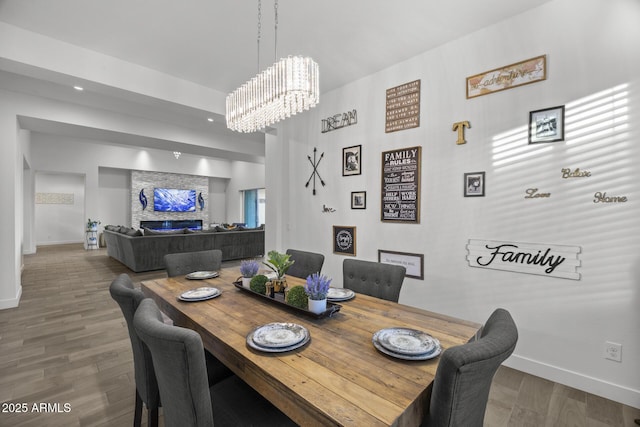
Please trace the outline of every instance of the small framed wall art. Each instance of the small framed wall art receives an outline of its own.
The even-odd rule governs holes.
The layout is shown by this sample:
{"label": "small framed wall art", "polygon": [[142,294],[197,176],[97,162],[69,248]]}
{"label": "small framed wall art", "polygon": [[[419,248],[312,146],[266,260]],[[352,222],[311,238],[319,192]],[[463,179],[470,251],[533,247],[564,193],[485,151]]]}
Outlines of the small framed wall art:
{"label": "small framed wall art", "polygon": [[354,146],[343,148],[342,155],[343,162],[342,163],[342,176],[361,175],[361,145]]}
{"label": "small framed wall art", "polygon": [[366,191],[358,191],[356,192],[351,192],[351,209],[366,209]]}
{"label": "small framed wall art", "polygon": [[475,172],[471,173],[464,173],[464,197],[481,197],[485,196],[485,172]]}
{"label": "small framed wall art", "polygon": [[344,255],[356,256],[356,226],[337,226],[333,225],[333,253]]}
{"label": "small framed wall art", "polygon": [[531,111],[529,117],[529,144],[564,141],[564,127],[565,105],[539,110]]}
{"label": "small framed wall art", "polygon": [[382,263],[405,266],[406,270],[405,276],[422,280],[424,280],[424,254],[409,253],[403,252],[383,250],[379,249],[378,252],[378,262]]}

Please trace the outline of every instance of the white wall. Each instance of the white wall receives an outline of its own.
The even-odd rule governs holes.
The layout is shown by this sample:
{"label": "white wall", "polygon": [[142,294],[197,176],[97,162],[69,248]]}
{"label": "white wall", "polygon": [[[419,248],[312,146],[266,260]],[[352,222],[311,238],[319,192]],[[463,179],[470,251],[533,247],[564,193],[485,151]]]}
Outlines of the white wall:
{"label": "white wall", "polygon": [[0,223],[5,224],[3,236],[0,240],[0,272],[2,279],[0,283],[0,309],[8,308],[17,306],[22,291],[20,277],[22,258],[22,212],[23,208],[22,183],[24,161],[19,136],[19,125],[10,105],[0,99],[0,140],[4,151],[0,159],[0,200],[6,200],[5,209],[0,209]]}
{"label": "white wall", "polygon": [[42,245],[61,244],[83,242],[85,237],[84,233],[86,220],[84,216],[85,196],[85,179],[83,175],[73,174],[49,173],[42,172],[35,175],[35,193],[73,194],[73,204],[59,203],[41,203],[35,204],[35,229],[36,245]]}
{"label": "white wall", "polygon": [[[638,123],[640,104],[640,2],[626,0],[581,2],[577,0],[555,0],[539,8],[440,47],[322,96],[320,106],[279,125],[277,146],[267,141],[268,243],[280,249],[291,247],[322,252],[326,257],[324,271],[340,284],[344,257],[332,254],[332,225],[357,225],[357,258],[376,261],[378,249],[425,254],[425,280],[405,279],[399,302],[483,323],[495,308],[504,307],[513,314],[520,331],[519,345],[507,365],[640,408],[640,319],[639,192],[634,175],[640,156]],[[538,243],[576,245],[582,247],[579,281],[468,267],[466,245],[471,238]],[[421,224],[382,223],[380,219],[381,151],[422,145]],[[472,99],[465,98],[465,77],[546,53],[548,80]],[[385,135],[385,89],[421,79],[421,127]],[[526,129],[530,110],[566,105],[566,133],[564,142],[528,145]],[[362,144],[363,175],[343,177],[340,172],[342,148]],[[486,171],[486,198],[463,198],[463,173]],[[319,170],[327,185],[318,187],[316,197],[304,185],[312,170],[305,158],[316,148],[325,155]],[[321,119],[356,108],[358,124],[322,134]],[[621,364],[602,358],[605,340],[623,344]],[[626,196],[629,202],[617,204],[593,204],[594,192]],[[367,191],[367,210],[350,210],[350,191]],[[452,123],[470,120],[466,144],[458,146]],[[590,178],[562,180],[561,168],[578,168],[593,172]],[[530,200],[523,198],[528,187],[551,193],[551,198]],[[322,213],[323,204],[335,209],[336,213]]]}
{"label": "white wall", "polygon": [[264,188],[265,184],[265,166],[262,164],[258,164],[239,161],[235,161],[231,163],[232,174],[234,178],[229,183],[227,190],[227,223],[243,222],[243,203],[242,190]]}

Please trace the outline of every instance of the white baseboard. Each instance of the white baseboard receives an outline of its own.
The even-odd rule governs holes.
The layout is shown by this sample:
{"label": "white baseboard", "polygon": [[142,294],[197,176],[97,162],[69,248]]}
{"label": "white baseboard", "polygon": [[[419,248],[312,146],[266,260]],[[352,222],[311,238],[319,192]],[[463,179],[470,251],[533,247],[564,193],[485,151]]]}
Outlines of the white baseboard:
{"label": "white baseboard", "polygon": [[513,354],[504,364],[505,366],[577,389],[621,403],[625,405],[640,409],[640,391],[592,377],[576,372],[560,368],[520,356]]}
{"label": "white baseboard", "polygon": [[0,310],[18,307],[20,301],[22,290],[22,289],[21,285],[18,289],[17,295],[15,298],[7,299],[1,299],[0,302]]}

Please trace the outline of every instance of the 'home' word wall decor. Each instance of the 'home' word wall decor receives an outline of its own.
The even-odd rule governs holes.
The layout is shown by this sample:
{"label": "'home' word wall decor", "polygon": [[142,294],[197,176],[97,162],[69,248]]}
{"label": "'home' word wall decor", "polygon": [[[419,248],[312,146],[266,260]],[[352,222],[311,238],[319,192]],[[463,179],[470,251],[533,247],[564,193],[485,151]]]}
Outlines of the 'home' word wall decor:
{"label": "'home' word wall decor", "polygon": [[420,92],[421,80],[415,80],[415,81],[391,88],[386,90],[386,117],[385,132],[388,133],[411,128],[419,127],[420,123]]}
{"label": "'home' word wall decor", "polygon": [[417,146],[382,152],[382,179],[381,186],[382,190],[381,205],[381,221],[420,223],[420,196],[421,146]]}
{"label": "'home' word wall decor", "polygon": [[357,112],[354,108],[354,110],[339,114],[336,114],[325,119],[321,120],[321,133],[324,133],[342,128],[348,126],[352,125],[357,124]]}
{"label": "'home' word wall decor", "polygon": [[467,260],[470,267],[474,267],[562,278],[576,280],[580,280],[580,274],[576,269],[582,265],[579,256],[582,249],[578,246],[572,246],[549,244],[539,244],[469,239],[467,246]]}

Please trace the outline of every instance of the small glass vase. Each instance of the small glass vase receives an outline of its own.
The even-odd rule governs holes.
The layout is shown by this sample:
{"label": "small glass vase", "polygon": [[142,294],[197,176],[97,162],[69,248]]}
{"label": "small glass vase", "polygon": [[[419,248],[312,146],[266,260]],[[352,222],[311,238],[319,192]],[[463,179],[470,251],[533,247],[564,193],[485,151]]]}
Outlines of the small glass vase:
{"label": "small glass vase", "polygon": [[308,310],[316,314],[320,314],[326,311],[327,301],[327,299],[317,300],[308,299]]}

